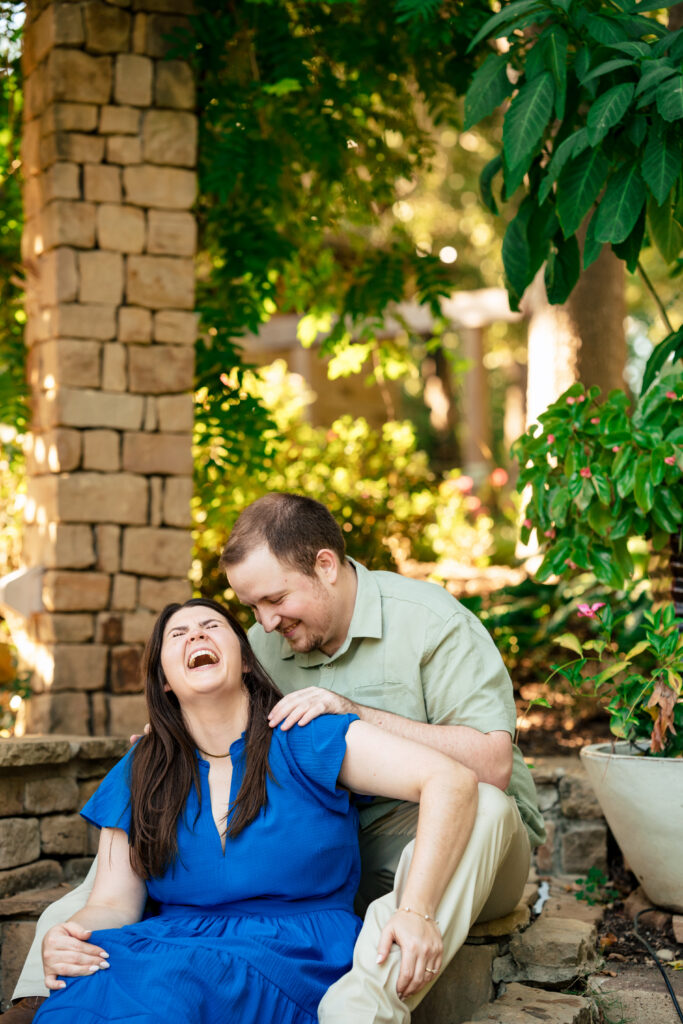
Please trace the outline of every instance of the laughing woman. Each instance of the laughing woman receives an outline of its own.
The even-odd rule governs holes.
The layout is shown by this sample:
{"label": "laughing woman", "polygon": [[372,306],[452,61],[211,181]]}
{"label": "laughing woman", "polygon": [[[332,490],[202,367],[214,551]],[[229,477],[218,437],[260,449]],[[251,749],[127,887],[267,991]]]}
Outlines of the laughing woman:
{"label": "laughing woman", "polygon": [[[241,626],[216,602],[200,599],[163,609],[146,649],[144,671],[151,730],[109,774],[81,813],[101,829],[96,884],[85,908],[49,932],[44,942],[45,981],[52,993],[36,1015],[36,1024],[98,1024],[102,1022],[212,1024],[216,1022],[314,1024],[318,1004],[328,987],[349,969],[360,922],[352,910],[359,874],[357,814],[349,793],[378,794],[421,803],[416,848],[399,909],[382,932],[378,960],[385,960],[393,942],[401,947],[400,991],[406,996],[422,987],[441,967],[441,937],[435,918],[439,900],[469,836],[476,806],[476,780],[469,770],[431,749],[390,735],[351,716],[322,716],[302,728],[270,730],[267,715],[281,695],[254,657]],[[148,896],[159,904],[159,914],[142,919]]]}

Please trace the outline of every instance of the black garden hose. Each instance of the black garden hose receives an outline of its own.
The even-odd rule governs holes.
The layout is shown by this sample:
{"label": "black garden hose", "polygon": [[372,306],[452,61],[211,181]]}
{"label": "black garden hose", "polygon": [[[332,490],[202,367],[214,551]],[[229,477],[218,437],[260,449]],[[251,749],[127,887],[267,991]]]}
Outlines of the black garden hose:
{"label": "black garden hose", "polygon": [[646,908],[638,912],[634,918],[634,932],[636,936],[646,948],[653,959],[663,978],[669,994],[679,1018],[683,1024],[683,1013],[671,983],[658,956],[648,941],[638,930],[638,919],[644,914],[652,911]]}

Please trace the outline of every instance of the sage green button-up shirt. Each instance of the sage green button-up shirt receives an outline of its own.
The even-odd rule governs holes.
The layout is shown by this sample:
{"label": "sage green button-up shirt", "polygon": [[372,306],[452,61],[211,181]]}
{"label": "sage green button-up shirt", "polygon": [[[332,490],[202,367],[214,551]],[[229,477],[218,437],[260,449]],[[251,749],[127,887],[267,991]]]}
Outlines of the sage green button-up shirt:
{"label": "sage green button-up shirt", "polygon": [[[511,681],[495,645],[479,620],[444,589],[436,584],[408,579],[392,572],[370,571],[352,559],[359,583],[354,610],[345,642],[331,657],[319,650],[296,654],[278,632],[266,633],[258,623],[249,630],[249,639],[256,655],[285,694],[309,686],[323,687],[369,707],[385,710],[419,722],[468,726],[484,733],[501,729],[515,735],[516,712]],[[537,805],[534,783],[518,748],[514,747],[512,779],[507,791],[515,798],[533,846],[544,840],[543,820]],[[359,811],[363,828],[396,806],[397,802],[379,798]]]}

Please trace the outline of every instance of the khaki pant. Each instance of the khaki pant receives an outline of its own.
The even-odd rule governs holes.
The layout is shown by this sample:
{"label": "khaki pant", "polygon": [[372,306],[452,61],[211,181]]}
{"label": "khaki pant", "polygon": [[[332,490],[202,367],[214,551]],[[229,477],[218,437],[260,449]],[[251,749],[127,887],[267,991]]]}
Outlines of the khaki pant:
{"label": "khaki pant", "polygon": [[[383,844],[392,858],[403,841],[393,889],[370,904],[354,952],[352,969],[328,990],[318,1008],[319,1024],[404,1024],[410,1020],[410,1012],[428,992],[434,981],[403,1002],[395,992],[400,966],[400,950],[395,945],[384,964],[375,963],[381,931],[400,903],[414,847],[413,840],[405,845],[411,817],[416,825],[416,809],[398,808],[394,822],[391,814],[368,829],[361,839],[361,847],[366,857],[359,895],[364,901],[374,885],[386,886],[390,874],[380,863],[379,851]],[[439,905],[437,917],[444,941],[443,968],[463,945],[472,923],[492,919],[508,913],[518,904],[528,877],[531,845],[514,800],[495,787],[480,782],[478,811],[469,843]],[[382,839],[383,828],[388,839],[385,845]]]}
{"label": "khaki pant", "polygon": [[[364,925],[355,947],[353,969],[332,986],[318,1007],[320,1024],[401,1024],[410,1020],[410,1009],[416,1006],[432,985],[428,985],[403,1003],[395,993],[400,964],[400,951],[395,946],[384,965],[375,964],[381,930],[398,906],[412,856],[418,807],[404,804],[361,833],[363,873],[359,890],[358,910],[367,910]],[[462,945],[472,924],[504,915],[516,906],[528,876],[530,854],[528,837],[513,799],[494,787],[480,783],[477,816],[470,841],[439,905],[437,916],[444,938],[444,967]],[[95,863],[82,884],[45,910],[38,922],[35,937],[12,998],[49,994],[44,984],[40,951],[43,937],[50,927],[65,920],[84,905],[95,881]]]}

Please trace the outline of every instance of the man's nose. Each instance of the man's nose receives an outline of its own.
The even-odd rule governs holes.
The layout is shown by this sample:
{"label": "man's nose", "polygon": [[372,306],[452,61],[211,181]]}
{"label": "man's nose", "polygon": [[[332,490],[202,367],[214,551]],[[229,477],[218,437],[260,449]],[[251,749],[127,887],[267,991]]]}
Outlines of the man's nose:
{"label": "man's nose", "polygon": [[271,611],[259,611],[259,617],[261,624],[266,632],[270,632],[277,628],[281,621],[281,617],[276,611],[271,610]]}

